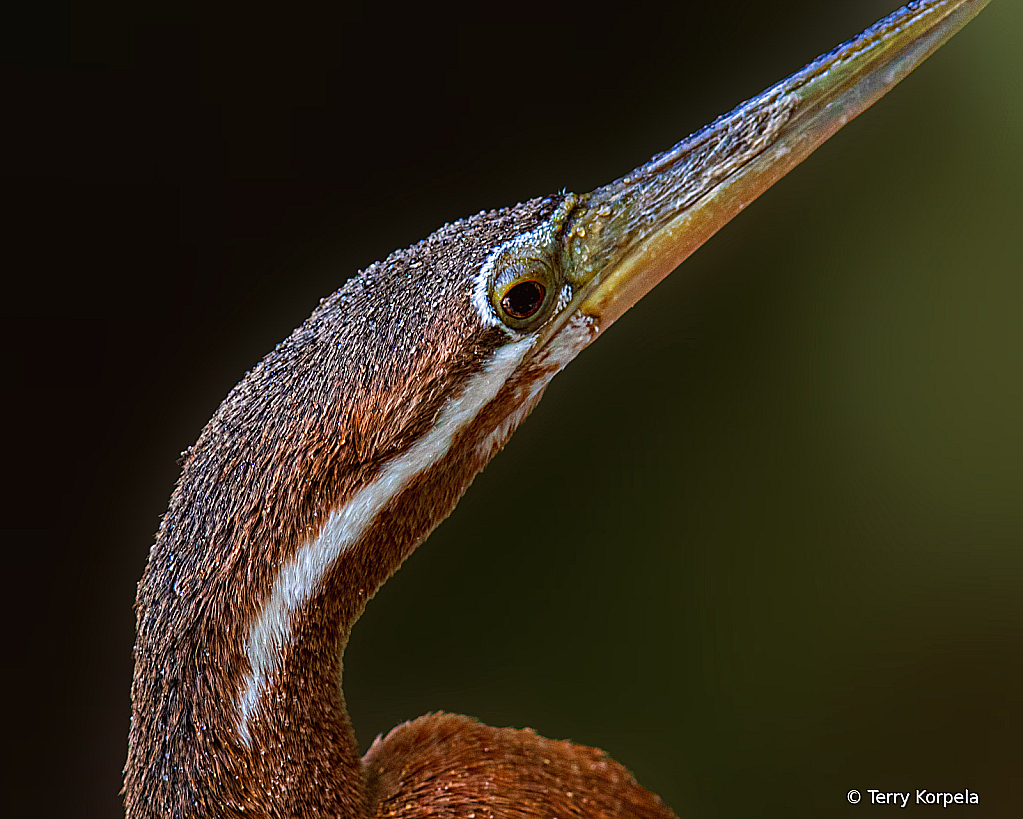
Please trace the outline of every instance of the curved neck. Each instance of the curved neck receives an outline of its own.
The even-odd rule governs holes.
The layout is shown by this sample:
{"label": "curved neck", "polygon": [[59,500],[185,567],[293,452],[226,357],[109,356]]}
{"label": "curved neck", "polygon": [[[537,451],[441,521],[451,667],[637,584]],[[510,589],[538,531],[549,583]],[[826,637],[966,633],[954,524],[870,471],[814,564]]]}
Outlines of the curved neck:
{"label": "curved neck", "polygon": [[[425,432],[407,435],[389,458],[370,457],[343,445],[353,434],[340,415],[326,417],[314,401],[280,410],[244,383],[229,397],[189,455],[139,588],[133,711],[125,787],[128,818],[187,814],[199,803],[217,814],[229,807],[247,816],[320,814],[360,817],[366,814],[365,787],[357,746],[340,689],[343,650],[351,627],[374,592],[452,509],[475,475],[496,452],[543,390],[507,384],[528,347],[509,343],[457,388],[442,392],[421,414],[432,422]],[[241,434],[233,416],[252,414],[255,406],[259,415],[292,419],[279,429]]]}

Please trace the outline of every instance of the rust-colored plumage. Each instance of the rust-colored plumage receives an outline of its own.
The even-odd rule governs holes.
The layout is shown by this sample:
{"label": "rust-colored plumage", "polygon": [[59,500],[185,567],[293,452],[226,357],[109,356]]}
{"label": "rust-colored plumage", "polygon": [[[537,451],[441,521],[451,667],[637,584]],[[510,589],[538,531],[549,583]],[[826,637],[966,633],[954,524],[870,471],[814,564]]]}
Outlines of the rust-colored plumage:
{"label": "rust-colored plumage", "polygon": [[435,713],[394,728],[384,740],[378,739],[364,757],[367,790],[377,818],[398,817],[402,819],[453,816],[504,817],[644,817],[666,819],[675,815],[658,798],[641,787],[630,773],[599,750],[566,742],[548,740],[529,730],[496,729],[464,716]]}
{"label": "rust-colored plumage", "polygon": [[316,538],[333,511],[343,507],[391,461],[401,458],[428,430],[442,408],[508,338],[500,328],[484,326],[470,304],[469,278],[493,247],[538,225],[561,200],[553,197],[456,223],[364,272],[328,300],[233,390],[190,450],[139,588],[134,703],[126,778],[128,816],[203,815],[298,816],[316,812],[362,817],[367,810],[356,743],[338,690],[342,651],[350,628],[374,592],[453,507],[495,449],[479,447],[523,401],[522,385],[548,373],[540,359],[521,369],[458,435],[444,458],[390,495],[373,527],[331,567],[296,620],[291,646],[280,646],[283,667],[269,685],[248,747],[239,737],[236,703],[247,672],[246,630],[269,595],[276,574],[302,544]]}
{"label": "rust-colored plumage", "polygon": [[352,278],[234,388],[189,451],[139,588],[132,719],[125,782],[127,817],[491,817],[505,819],[557,816],[668,818],[673,813],[600,750],[541,738],[531,731],[491,728],[464,717],[436,714],[396,728],[361,759],[340,688],[343,653],[351,628],[374,593],[454,507],[468,486],[538,402],[551,378],[686,255],[849,119],[884,93],[979,10],[984,0],[933,0],[911,4],[623,179],[585,196],[564,193],[458,221]]}

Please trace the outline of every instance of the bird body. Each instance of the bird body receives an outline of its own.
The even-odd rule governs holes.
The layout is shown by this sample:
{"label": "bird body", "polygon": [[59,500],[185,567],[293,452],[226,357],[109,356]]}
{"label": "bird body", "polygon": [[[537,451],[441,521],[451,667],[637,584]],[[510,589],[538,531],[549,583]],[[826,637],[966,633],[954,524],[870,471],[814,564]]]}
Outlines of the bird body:
{"label": "bird body", "polygon": [[[133,711],[125,785],[128,818],[155,816],[376,816],[547,815],[671,817],[672,812],[601,751],[441,713],[397,727],[361,758],[340,690],[344,650],[351,628],[374,593],[455,506],[472,481],[535,406],[552,378],[632,304],[741,208],[915,66],[984,4],[962,0],[909,6],[843,47],[622,179],[588,195],[560,194],[460,220],[367,269],[336,292],[232,390],[188,453],[139,587]],[[513,525],[534,499],[513,493],[495,519]]]}

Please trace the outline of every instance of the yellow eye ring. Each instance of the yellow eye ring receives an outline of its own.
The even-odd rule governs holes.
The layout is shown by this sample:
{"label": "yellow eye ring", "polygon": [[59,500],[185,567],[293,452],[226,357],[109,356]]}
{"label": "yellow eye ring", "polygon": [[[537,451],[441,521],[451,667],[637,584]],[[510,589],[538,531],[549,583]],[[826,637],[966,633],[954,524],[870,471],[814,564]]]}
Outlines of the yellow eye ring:
{"label": "yellow eye ring", "polygon": [[501,300],[501,308],[512,318],[518,320],[528,319],[537,313],[543,304],[546,294],[546,287],[540,282],[534,279],[530,279],[523,281],[519,281],[507,290]]}

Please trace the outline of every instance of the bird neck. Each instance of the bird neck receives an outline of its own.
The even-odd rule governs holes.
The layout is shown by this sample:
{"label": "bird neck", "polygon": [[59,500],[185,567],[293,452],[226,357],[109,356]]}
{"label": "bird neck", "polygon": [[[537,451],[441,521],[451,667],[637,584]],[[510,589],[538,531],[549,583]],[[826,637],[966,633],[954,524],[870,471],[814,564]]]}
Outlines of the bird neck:
{"label": "bird neck", "polygon": [[507,382],[526,351],[511,343],[477,366],[478,370],[417,408],[383,457],[375,442],[352,422],[361,415],[344,411],[343,398],[323,401],[326,388],[273,388],[273,374],[288,371],[290,386],[315,380],[321,367],[269,358],[231,393],[190,451],[139,587],[133,711],[125,787],[128,818],[190,814],[201,804],[214,813],[236,811],[247,816],[324,814],[360,817],[367,811],[361,761],[340,688],[343,653],[351,627],[372,595],[453,508],[469,484],[541,396],[543,384]]}

